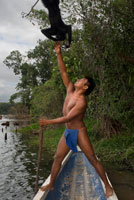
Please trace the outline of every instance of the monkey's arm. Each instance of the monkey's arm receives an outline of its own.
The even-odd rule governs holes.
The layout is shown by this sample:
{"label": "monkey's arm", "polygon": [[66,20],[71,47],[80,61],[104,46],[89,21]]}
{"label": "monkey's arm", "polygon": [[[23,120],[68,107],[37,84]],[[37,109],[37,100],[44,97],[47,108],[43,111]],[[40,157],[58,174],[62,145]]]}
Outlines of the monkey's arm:
{"label": "monkey's arm", "polygon": [[68,35],[68,45],[66,45],[66,48],[69,48],[71,44],[72,38],[72,29],[71,25],[68,25],[67,33]]}

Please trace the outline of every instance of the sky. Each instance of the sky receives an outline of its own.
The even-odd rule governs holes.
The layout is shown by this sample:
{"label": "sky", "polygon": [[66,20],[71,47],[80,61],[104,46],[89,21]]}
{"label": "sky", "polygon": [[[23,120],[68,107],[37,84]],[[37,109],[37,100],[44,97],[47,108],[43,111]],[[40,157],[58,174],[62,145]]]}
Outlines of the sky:
{"label": "sky", "polygon": [[[30,10],[32,6],[36,1],[36,0],[0,0],[0,53],[0,102],[8,102],[11,95],[15,93],[17,84],[19,81],[19,76],[14,75],[13,70],[8,68],[7,66],[3,64],[3,62],[8,55],[9,55],[11,51],[18,50],[22,54],[26,54],[27,51],[34,48],[36,45],[38,40],[40,39],[44,39],[44,37],[40,30],[38,26],[33,26],[31,22],[28,20],[22,17],[21,13],[23,12],[28,13]],[[37,10],[38,9],[43,8],[41,1],[36,5]]]}

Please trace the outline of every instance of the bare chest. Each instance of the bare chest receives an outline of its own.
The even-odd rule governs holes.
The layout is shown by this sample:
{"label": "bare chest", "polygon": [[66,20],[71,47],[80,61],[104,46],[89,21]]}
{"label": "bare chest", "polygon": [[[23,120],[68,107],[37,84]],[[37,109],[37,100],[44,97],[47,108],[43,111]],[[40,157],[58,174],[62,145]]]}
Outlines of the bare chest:
{"label": "bare chest", "polygon": [[66,97],[63,108],[63,114],[66,115],[67,115],[70,110],[76,105],[77,101],[78,100],[72,97]]}

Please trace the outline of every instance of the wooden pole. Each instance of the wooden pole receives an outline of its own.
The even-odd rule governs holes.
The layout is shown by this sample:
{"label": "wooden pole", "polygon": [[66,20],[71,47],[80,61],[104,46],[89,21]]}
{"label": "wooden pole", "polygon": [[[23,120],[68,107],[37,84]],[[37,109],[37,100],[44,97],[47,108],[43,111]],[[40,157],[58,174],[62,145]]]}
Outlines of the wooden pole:
{"label": "wooden pole", "polygon": [[42,126],[40,129],[40,140],[38,154],[37,170],[36,173],[36,178],[35,191],[35,195],[37,193],[38,189],[39,174],[39,171],[41,159],[42,148],[43,142],[43,133],[44,129]]}
{"label": "wooden pole", "polygon": [[5,140],[7,140],[7,133],[5,133]]}

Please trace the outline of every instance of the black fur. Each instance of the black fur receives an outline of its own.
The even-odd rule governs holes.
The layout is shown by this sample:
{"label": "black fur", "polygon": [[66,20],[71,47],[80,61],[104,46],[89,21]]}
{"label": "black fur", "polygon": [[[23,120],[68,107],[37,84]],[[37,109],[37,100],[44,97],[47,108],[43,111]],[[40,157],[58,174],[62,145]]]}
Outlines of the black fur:
{"label": "black fur", "polygon": [[50,28],[46,29],[41,29],[42,33],[50,39],[56,41],[62,41],[66,39],[67,36],[68,38],[68,45],[66,45],[66,47],[70,47],[71,42],[72,38],[72,30],[71,25],[66,25],[62,20],[59,7],[59,0],[42,0],[42,2],[47,9],[48,9],[49,13],[49,19],[51,26]]}

